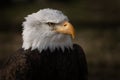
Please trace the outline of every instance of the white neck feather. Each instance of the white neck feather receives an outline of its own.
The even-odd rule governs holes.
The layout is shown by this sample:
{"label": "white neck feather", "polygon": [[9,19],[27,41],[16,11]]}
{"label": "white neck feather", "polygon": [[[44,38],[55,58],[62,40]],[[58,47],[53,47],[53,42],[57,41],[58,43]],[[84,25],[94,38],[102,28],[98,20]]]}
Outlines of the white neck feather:
{"label": "white neck feather", "polygon": [[69,35],[61,34],[53,32],[49,30],[47,29],[49,28],[44,29],[46,28],[41,26],[40,28],[32,28],[32,29],[28,27],[26,28],[24,28],[23,33],[23,44],[22,48],[24,48],[26,50],[30,48],[32,49],[30,50],[38,49],[40,53],[42,50],[45,50],[49,48],[51,51],[51,52],[55,50],[56,48],[58,49],[62,49],[63,53],[66,46],[66,48],[72,48],[72,43],[71,36]]}

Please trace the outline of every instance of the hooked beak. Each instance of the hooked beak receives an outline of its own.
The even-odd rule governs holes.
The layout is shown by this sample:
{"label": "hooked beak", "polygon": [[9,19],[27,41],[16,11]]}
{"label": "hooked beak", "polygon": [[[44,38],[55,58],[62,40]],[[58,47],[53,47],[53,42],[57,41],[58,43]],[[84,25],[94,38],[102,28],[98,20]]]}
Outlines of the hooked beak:
{"label": "hooked beak", "polygon": [[66,21],[61,24],[57,26],[56,27],[55,31],[59,33],[67,34],[71,35],[74,40],[75,36],[75,30],[71,23],[70,23],[67,21]]}

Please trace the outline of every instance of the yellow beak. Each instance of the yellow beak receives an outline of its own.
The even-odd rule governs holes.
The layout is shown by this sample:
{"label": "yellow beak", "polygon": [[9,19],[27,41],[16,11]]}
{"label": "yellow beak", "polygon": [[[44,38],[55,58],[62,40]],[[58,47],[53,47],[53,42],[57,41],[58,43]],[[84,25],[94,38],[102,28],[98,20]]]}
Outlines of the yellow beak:
{"label": "yellow beak", "polygon": [[64,22],[60,25],[56,26],[55,31],[59,33],[62,33],[71,35],[74,40],[75,36],[75,30],[71,23],[70,23],[66,21],[67,22]]}

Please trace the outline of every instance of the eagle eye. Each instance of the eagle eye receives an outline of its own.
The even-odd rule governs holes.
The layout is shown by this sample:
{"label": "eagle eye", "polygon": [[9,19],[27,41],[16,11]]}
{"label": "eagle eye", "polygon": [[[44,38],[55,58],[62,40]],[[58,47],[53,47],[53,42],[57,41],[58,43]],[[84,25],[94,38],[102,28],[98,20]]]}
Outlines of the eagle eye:
{"label": "eagle eye", "polygon": [[46,23],[50,26],[55,26],[55,23],[50,22]]}

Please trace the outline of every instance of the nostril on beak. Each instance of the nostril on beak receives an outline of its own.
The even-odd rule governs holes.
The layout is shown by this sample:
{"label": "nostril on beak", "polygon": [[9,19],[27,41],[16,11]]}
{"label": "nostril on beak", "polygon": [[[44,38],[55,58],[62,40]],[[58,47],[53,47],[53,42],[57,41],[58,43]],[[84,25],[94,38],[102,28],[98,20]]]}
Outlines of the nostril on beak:
{"label": "nostril on beak", "polygon": [[65,22],[64,27],[68,25],[66,24]]}

